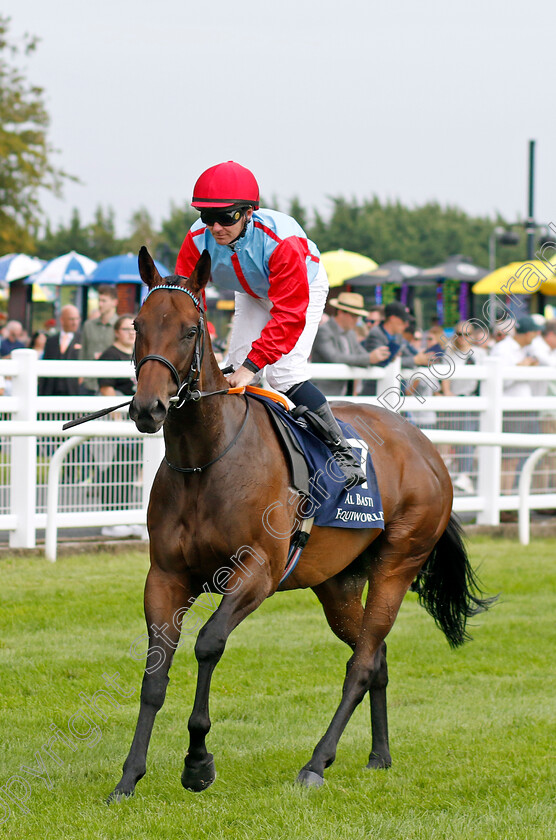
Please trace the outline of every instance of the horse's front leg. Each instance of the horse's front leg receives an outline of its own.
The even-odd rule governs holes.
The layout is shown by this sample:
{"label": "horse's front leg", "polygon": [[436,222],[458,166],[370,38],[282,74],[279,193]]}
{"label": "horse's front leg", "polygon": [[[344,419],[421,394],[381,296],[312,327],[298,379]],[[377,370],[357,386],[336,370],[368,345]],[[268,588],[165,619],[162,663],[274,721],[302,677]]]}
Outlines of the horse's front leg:
{"label": "horse's front leg", "polygon": [[146,579],[145,594],[145,614],[149,636],[147,659],[142,683],[139,714],[134,737],[128,756],[124,764],[122,778],[108,798],[107,802],[116,801],[133,794],[137,783],[146,773],[146,756],[156,715],[164,703],[168,680],[168,673],[174,653],[178,645],[182,621],[190,600],[199,594],[191,589],[188,581],[185,577],[166,573],[152,566]]}
{"label": "horse's front leg", "polygon": [[224,651],[228,637],[235,627],[261,604],[271,592],[271,580],[264,569],[256,568],[249,571],[251,576],[247,579],[239,574],[229,580],[226,593],[219,606],[205,625],[200,630],[195,647],[195,653],[198,664],[198,677],[194,705],[188,724],[189,736],[189,748],[185,759],[181,782],[186,789],[196,792],[204,790],[214,781],[216,774],[213,756],[206,750],[206,738],[211,726],[209,711],[209,697],[212,674]]}

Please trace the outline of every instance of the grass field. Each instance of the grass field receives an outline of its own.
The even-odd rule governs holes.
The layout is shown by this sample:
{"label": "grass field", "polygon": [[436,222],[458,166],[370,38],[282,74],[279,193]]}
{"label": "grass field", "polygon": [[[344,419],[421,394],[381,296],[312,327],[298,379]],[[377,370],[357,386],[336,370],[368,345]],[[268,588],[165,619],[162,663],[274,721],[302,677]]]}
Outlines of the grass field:
{"label": "grass field", "polygon": [[[180,782],[196,670],[191,637],[176,654],[166,704],[158,717],[149,754],[149,769],[134,798],[108,808],[103,801],[118,779],[135,727],[142,665],[128,654],[131,643],[143,633],[142,590],[148,561],[143,553],[65,557],[53,566],[36,559],[1,560],[0,705],[0,819],[5,837],[57,840],[169,840],[175,838],[279,838],[285,840],[447,838],[461,840],[546,840],[556,837],[554,804],[555,682],[555,602],[554,541],[537,541],[525,549],[514,542],[476,538],[469,547],[488,593],[501,592],[499,605],[475,622],[474,641],[454,652],[412,594],[408,595],[389,639],[391,770],[370,772],[363,769],[370,747],[368,699],[358,708],[340,743],[336,763],[327,771],[325,787],[308,792],[292,783],[325,729],[338,702],[348,650],[330,633],[315,597],[308,591],[274,596],[233,633],[213,681],[209,748],[215,755],[218,777],[211,789],[196,795],[184,791]],[[116,708],[105,704],[106,721],[87,708],[86,699],[105,686],[103,675],[117,672],[122,689],[132,693]],[[82,737],[75,751],[58,744],[58,761],[41,750],[52,735],[51,724],[67,734],[69,721]],[[21,764],[40,775],[21,772]],[[82,715],[88,710],[94,727]]]}

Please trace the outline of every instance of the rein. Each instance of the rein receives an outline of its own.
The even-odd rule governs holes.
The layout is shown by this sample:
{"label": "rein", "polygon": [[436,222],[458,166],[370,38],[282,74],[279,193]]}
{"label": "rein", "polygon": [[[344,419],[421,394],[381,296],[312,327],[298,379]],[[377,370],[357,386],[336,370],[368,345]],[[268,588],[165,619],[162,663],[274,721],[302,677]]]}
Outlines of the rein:
{"label": "rein", "polygon": [[188,468],[180,467],[171,463],[165,453],[164,460],[169,467],[175,471],[186,474],[197,473],[201,473],[226,455],[235,444],[239,438],[246,424],[249,413],[249,400],[246,399],[246,409],[243,421],[237,433],[233,439],[224,450],[221,454],[206,464],[200,467],[192,467]]}

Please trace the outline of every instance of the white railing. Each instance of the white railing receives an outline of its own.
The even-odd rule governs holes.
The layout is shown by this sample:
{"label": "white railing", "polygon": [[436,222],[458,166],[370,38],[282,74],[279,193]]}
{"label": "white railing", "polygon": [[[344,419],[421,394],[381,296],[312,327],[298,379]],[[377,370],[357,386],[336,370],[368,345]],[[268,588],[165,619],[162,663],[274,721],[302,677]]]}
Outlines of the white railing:
{"label": "white railing", "polygon": [[[0,361],[0,375],[11,379],[11,395],[0,398],[0,468],[5,484],[0,501],[0,531],[8,531],[11,547],[35,547],[37,530],[45,528],[48,553],[55,558],[57,529],[144,523],[150,487],[162,455],[162,437],[141,435],[130,420],[94,421],[63,433],[61,428],[64,420],[111,405],[119,399],[98,397],[37,397],[38,376],[121,377],[133,374],[128,362],[82,362],[40,361],[32,350],[15,351],[12,360]],[[377,380],[377,397],[342,397],[343,401],[377,404],[408,416],[417,424],[432,413],[448,424],[451,412],[476,418],[478,431],[467,431],[456,428],[425,428],[425,433],[442,451],[451,446],[473,448],[472,454],[477,484],[477,491],[454,497],[454,511],[476,513],[479,524],[499,525],[501,511],[520,510],[520,538],[528,542],[529,509],[556,508],[556,487],[545,486],[542,492],[531,492],[531,478],[540,459],[556,446],[556,434],[502,433],[503,419],[511,412],[517,412],[523,417],[538,417],[540,413],[556,417],[556,396],[533,397],[526,405],[522,399],[503,395],[504,380],[556,381],[556,368],[507,368],[489,359],[484,366],[458,367],[454,378],[480,381],[480,395],[470,397],[403,397],[398,376],[408,379],[416,372],[402,371],[395,363],[386,368],[361,369],[340,365],[311,365],[312,379]],[[65,456],[87,441],[87,446],[115,446],[114,441],[138,441],[142,471],[134,504],[91,504],[79,496],[76,486],[59,479]],[[502,447],[535,452],[522,472],[519,489],[502,495],[500,487],[503,473]],[[38,475],[42,466],[36,455],[48,440],[51,453],[48,489]],[[46,511],[37,502],[37,489],[46,497]],[[66,510],[59,503],[59,493],[67,490]],[[81,468],[87,467],[87,453],[82,454]],[[54,455],[54,448],[64,447]]]}

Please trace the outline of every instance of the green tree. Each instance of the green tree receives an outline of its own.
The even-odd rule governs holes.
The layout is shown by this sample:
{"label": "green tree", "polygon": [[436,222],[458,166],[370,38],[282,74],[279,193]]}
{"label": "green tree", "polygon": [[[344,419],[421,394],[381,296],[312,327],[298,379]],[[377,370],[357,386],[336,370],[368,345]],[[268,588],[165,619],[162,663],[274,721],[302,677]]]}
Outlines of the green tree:
{"label": "green tree", "polygon": [[308,219],[306,209],[302,206],[298,197],[294,196],[290,202],[288,212],[300,225],[305,230],[307,229]]}
{"label": "green tree", "polygon": [[[429,267],[442,262],[450,255],[459,254],[469,257],[478,265],[488,267],[488,240],[495,226],[506,224],[503,218],[474,217],[453,206],[443,207],[434,201],[411,209],[400,202],[388,202],[383,204],[376,196],[361,203],[349,201],[342,197],[332,197],[332,211],[327,220],[320,212],[314,212],[314,223],[306,230],[322,252],[341,248],[361,253],[370,257],[380,264],[389,260],[398,259],[423,267]],[[512,259],[520,259],[520,247],[504,249],[502,260],[507,263]]]}
{"label": "green tree", "polygon": [[27,34],[20,44],[12,43],[9,37],[9,18],[0,15],[0,251],[33,250],[33,235],[41,217],[39,192],[42,188],[59,195],[64,180],[70,177],[67,173],[53,165],[52,158],[55,151],[48,141],[49,116],[44,105],[43,89],[28,82],[18,64],[20,57],[28,57],[37,47],[37,40]]}
{"label": "green tree", "polygon": [[133,214],[130,221],[131,234],[127,239],[123,241],[123,247],[125,251],[130,251],[137,254],[141,246],[145,245],[149,251],[153,256],[157,253],[157,249],[160,238],[159,234],[155,229],[153,220],[149,212],[146,208],[142,207]]}
{"label": "green tree", "polygon": [[47,221],[43,236],[36,242],[36,252],[39,257],[49,260],[73,250],[82,254],[89,255],[90,238],[88,228],[82,225],[79,212],[75,207],[72,212],[69,225],[60,224],[55,232]]}
{"label": "green tree", "polygon": [[176,206],[172,202],[170,210],[170,216],[162,221],[159,241],[157,247],[157,258],[170,269],[173,270],[175,265],[176,259],[184,239],[190,227],[199,217],[198,211],[192,209],[186,204],[180,207]]}
{"label": "green tree", "polygon": [[123,241],[116,236],[114,210],[109,207],[105,210],[99,205],[95,212],[93,222],[87,227],[88,239],[88,246],[86,255],[97,261],[122,253],[124,249]]}

